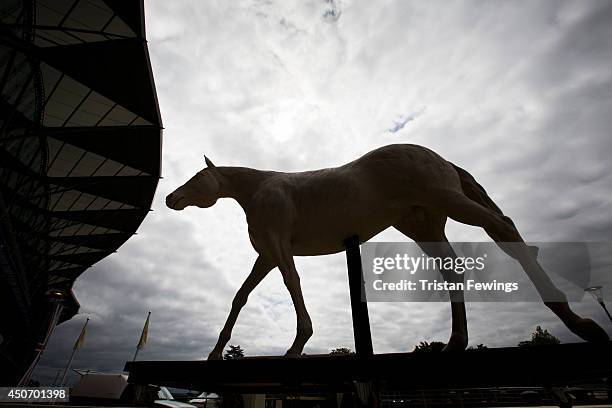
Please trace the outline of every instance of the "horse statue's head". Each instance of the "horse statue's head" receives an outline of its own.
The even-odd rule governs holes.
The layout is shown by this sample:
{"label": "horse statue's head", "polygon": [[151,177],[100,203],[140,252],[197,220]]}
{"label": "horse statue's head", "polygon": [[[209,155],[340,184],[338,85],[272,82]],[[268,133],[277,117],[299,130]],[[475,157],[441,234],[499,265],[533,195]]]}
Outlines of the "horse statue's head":
{"label": "horse statue's head", "polygon": [[202,208],[208,208],[215,204],[220,196],[220,184],[217,170],[213,163],[205,156],[205,160],[207,167],[197,173],[188,181],[166,197],[166,206],[175,210],[182,210],[189,206],[196,206]]}

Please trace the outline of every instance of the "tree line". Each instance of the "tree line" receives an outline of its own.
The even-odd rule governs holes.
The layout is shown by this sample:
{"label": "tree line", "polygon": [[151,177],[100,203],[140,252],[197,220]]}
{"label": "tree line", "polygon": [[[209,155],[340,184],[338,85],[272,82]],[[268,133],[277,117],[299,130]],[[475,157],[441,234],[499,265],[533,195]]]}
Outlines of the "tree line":
{"label": "tree line", "polygon": [[[538,325],[532,334],[530,339],[522,341],[517,344],[518,347],[527,347],[547,345],[555,345],[560,344],[560,340],[545,329]],[[414,348],[413,352],[435,352],[442,351],[447,344],[439,341],[422,341]],[[226,360],[238,359],[244,357],[244,351],[240,345],[230,345],[223,357]],[[331,350],[330,355],[349,355],[356,353],[347,347],[339,347]],[[479,351],[488,349],[487,345],[481,344],[467,348],[468,351]]]}

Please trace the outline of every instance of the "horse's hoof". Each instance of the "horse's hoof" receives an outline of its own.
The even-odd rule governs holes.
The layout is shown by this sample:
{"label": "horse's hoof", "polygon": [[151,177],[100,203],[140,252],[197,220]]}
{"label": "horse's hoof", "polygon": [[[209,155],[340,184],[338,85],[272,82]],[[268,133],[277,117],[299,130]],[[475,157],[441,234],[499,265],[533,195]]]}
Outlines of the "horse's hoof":
{"label": "horse's hoof", "polygon": [[222,360],[222,353],[213,351],[213,352],[210,353],[207,360]]}
{"label": "horse's hoof", "polygon": [[610,339],[608,335],[604,329],[591,319],[585,318],[581,318],[568,325],[568,327],[572,332],[580,337],[584,340],[588,342],[599,343],[606,343],[610,341]]}
{"label": "horse's hoof", "polygon": [[447,344],[443,350],[444,352],[453,351],[464,351],[468,344],[468,338],[466,335],[459,333],[452,333],[450,338]]}
{"label": "horse's hoof", "polygon": [[297,351],[294,351],[290,349],[285,353],[285,357],[294,358],[296,358],[301,357],[302,353]]}

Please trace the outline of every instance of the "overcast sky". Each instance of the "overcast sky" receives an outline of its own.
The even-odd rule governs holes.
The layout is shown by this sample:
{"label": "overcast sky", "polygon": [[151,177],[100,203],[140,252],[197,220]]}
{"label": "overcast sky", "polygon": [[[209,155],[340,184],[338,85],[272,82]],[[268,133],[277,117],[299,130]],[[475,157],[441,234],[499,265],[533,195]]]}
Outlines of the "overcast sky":
{"label": "overcast sky", "polygon": [[[77,281],[73,290],[81,304],[80,314],[57,328],[34,377],[48,383],[65,364],[86,316],[91,318],[86,340],[72,367],[119,372],[132,357],[148,310],[152,311],[149,340],[139,359],[201,359],[209,354],[227,315],[234,294],[251,268],[256,255],[249,243],[245,218],[239,205],[227,198],[211,208],[175,212],[164,207],[163,198],[204,166],[203,153],[218,164],[295,171],[342,165],[375,148],[392,143],[413,143],[425,145],[473,174],[529,241],[610,241],[612,237],[612,137],[612,1],[362,1],[328,0],[168,1],[150,0],[145,3],[148,42],[164,126],[163,173],[151,212],[137,233],[119,251],[89,269]],[[306,354],[324,353],[341,346],[354,348],[344,254],[296,260],[315,333],[305,348]],[[273,271],[254,292],[240,316],[230,344],[240,344],[248,355],[282,355],[294,339],[294,310],[278,271]],[[447,340],[451,330],[449,304],[378,303],[369,305],[375,353],[410,351],[421,340]],[[542,303],[467,304],[471,343],[499,347],[517,345],[540,324],[564,342],[579,342]],[[450,241],[488,240],[479,229],[449,222],[447,231]],[[612,331],[602,310],[589,297],[574,308]],[[407,240],[391,229],[375,237],[380,241]]]}

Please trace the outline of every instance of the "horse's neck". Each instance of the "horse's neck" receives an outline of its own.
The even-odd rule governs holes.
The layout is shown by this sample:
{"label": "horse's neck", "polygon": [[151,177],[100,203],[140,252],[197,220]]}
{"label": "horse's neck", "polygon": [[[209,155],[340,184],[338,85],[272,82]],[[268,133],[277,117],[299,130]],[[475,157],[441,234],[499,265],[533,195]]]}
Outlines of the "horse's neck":
{"label": "horse's neck", "polygon": [[274,172],[264,171],[243,167],[216,167],[218,173],[222,176],[221,185],[221,197],[227,197],[235,199],[245,209],[252,196],[263,182],[274,174]]}

